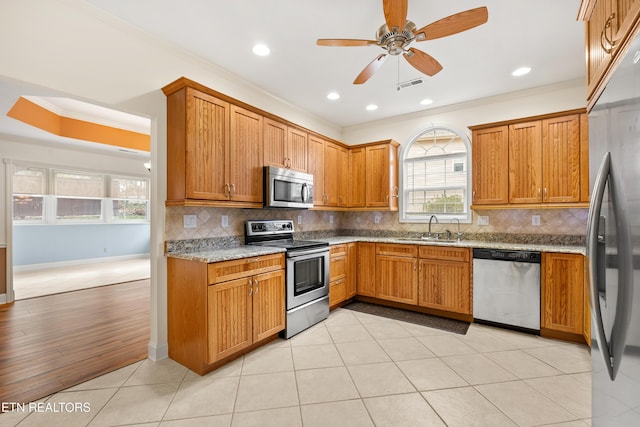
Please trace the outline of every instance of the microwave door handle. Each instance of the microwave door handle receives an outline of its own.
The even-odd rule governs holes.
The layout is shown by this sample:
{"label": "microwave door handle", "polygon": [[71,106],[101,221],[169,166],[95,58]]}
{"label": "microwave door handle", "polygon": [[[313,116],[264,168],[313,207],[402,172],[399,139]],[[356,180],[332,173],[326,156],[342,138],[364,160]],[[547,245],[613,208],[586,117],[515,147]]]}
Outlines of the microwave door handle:
{"label": "microwave door handle", "polygon": [[605,335],[600,302],[600,288],[604,289],[602,297],[606,300],[606,288],[605,283],[600,284],[599,281],[605,277],[606,259],[600,259],[607,255],[601,249],[604,245],[604,229],[599,240],[599,228],[602,204],[610,168],[610,153],[606,153],[602,161],[594,183],[587,224],[587,241],[586,252],[588,263],[589,289],[589,296],[593,321],[593,327],[596,333],[597,343],[606,366],[610,377],[613,378],[613,369],[610,348]]}
{"label": "microwave door handle", "polygon": [[309,193],[308,187],[307,183],[303,183],[301,189],[301,194],[302,202],[305,203],[307,202]]}

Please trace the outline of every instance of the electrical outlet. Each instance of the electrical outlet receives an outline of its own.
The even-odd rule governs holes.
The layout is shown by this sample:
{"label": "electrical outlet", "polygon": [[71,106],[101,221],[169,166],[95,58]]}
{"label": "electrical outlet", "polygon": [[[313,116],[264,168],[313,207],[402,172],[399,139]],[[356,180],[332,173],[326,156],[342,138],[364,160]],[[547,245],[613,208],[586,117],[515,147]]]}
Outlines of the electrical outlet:
{"label": "electrical outlet", "polygon": [[224,229],[225,228],[229,226],[229,222],[228,215],[222,215],[221,218],[221,225]]}
{"label": "electrical outlet", "polygon": [[332,224],[334,223],[334,217],[335,216],[331,215],[329,217],[329,223]]}
{"label": "electrical outlet", "polygon": [[377,225],[378,224],[381,222],[382,216],[383,215],[378,214],[376,216],[375,214],[374,221]]}
{"label": "electrical outlet", "polygon": [[297,223],[298,225],[302,224],[302,215],[298,215],[297,218]]}
{"label": "electrical outlet", "polygon": [[484,226],[489,225],[489,216],[478,216],[478,225],[480,226]]}
{"label": "electrical outlet", "polygon": [[532,215],[532,225],[535,226],[539,226],[541,225],[540,220],[540,215]]}
{"label": "electrical outlet", "polygon": [[184,215],[183,218],[183,227],[186,229],[193,229],[197,228],[197,216],[195,215]]}

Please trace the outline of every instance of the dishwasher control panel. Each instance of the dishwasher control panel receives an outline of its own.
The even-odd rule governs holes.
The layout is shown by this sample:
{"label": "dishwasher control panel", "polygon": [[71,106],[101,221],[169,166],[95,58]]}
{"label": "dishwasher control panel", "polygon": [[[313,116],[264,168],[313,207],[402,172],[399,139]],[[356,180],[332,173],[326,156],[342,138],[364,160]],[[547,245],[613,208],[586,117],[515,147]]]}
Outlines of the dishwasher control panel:
{"label": "dishwasher control panel", "polygon": [[541,263],[541,253],[536,251],[505,250],[500,249],[480,248],[473,248],[473,258],[480,259],[484,259],[508,261],[536,263]]}

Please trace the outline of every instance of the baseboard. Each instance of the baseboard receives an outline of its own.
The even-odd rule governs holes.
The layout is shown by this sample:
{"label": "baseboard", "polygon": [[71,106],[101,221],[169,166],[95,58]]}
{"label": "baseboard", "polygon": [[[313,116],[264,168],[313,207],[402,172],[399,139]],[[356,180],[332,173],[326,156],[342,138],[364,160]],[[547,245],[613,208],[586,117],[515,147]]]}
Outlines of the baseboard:
{"label": "baseboard", "polygon": [[20,272],[35,271],[52,268],[73,266],[96,263],[105,262],[121,261],[135,259],[149,258],[151,254],[142,254],[137,254],[118,256],[83,259],[47,263],[31,264],[27,265],[13,266],[13,272]]}
{"label": "baseboard", "polygon": [[158,345],[150,342],[148,345],[148,358],[151,360],[156,361],[168,358],[168,344],[164,344]]}
{"label": "baseboard", "polygon": [[0,294],[0,305],[6,304],[7,302],[7,295],[6,293],[4,294]]}

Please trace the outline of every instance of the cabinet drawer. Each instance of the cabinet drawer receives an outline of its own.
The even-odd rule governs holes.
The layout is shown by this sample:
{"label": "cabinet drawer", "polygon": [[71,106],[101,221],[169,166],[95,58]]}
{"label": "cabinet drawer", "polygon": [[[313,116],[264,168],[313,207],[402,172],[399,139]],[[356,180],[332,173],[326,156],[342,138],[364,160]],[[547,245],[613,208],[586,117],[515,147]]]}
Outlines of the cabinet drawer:
{"label": "cabinet drawer", "polygon": [[448,247],[438,246],[419,246],[419,257],[427,259],[435,259],[451,261],[456,261],[469,262],[470,260],[471,249],[469,248]]}
{"label": "cabinet drawer", "polygon": [[331,306],[340,302],[344,301],[346,298],[346,280],[343,278],[330,282],[330,304]]}
{"label": "cabinet drawer", "polygon": [[341,244],[337,245],[332,245],[330,248],[330,256],[333,257],[333,256],[346,255],[346,244]]}
{"label": "cabinet drawer", "polygon": [[418,250],[416,245],[393,244],[383,243],[376,243],[376,255],[388,255],[406,257],[418,257]]}
{"label": "cabinet drawer", "polygon": [[212,284],[272,271],[284,269],[284,254],[280,253],[267,255],[213,263],[208,264],[208,284]]}
{"label": "cabinet drawer", "polygon": [[331,257],[330,262],[330,281],[340,278],[346,277],[347,265],[347,260],[345,255],[341,256]]}

